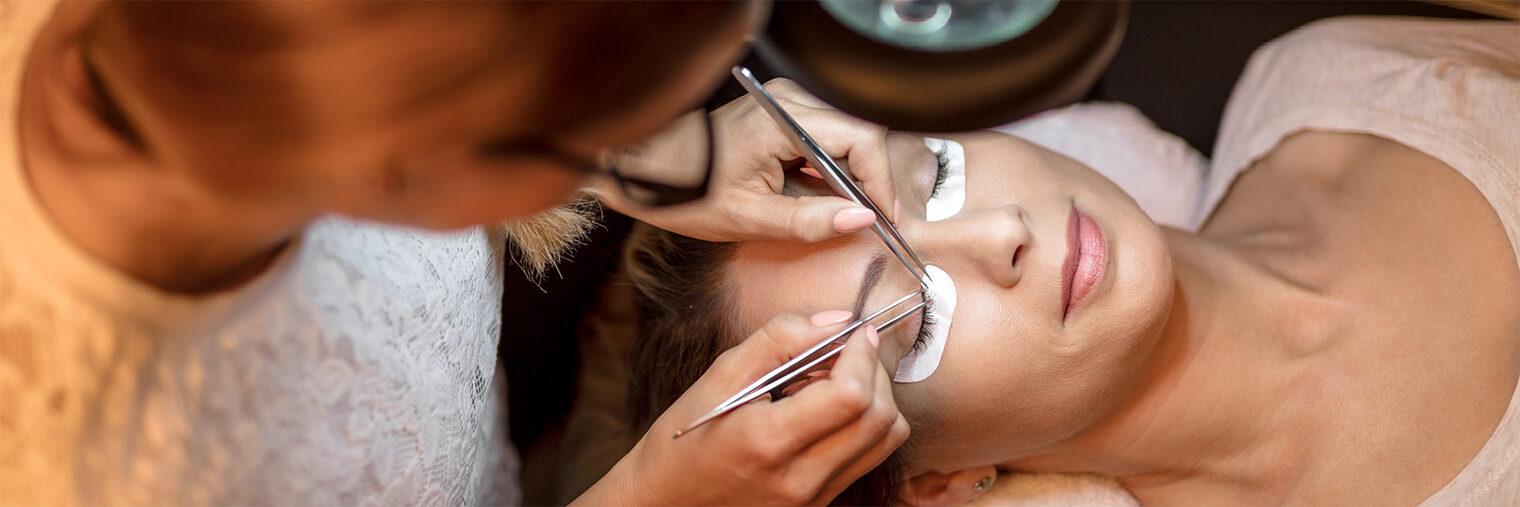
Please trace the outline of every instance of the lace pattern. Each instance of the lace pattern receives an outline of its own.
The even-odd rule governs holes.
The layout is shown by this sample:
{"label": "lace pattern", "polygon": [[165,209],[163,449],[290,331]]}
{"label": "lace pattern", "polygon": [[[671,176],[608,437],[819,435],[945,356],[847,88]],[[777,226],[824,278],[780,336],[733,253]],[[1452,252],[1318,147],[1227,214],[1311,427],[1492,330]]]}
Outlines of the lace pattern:
{"label": "lace pattern", "polygon": [[0,464],[0,503],[429,505],[515,502],[515,460],[505,438],[502,379],[495,371],[501,300],[501,239],[480,229],[446,234],[404,230],[331,219],[315,224],[264,285],[217,305],[218,318],[166,336],[163,321],[127,318],[90,303],[89,295],[13,281],[30,281],[11,257],[0,256]]}

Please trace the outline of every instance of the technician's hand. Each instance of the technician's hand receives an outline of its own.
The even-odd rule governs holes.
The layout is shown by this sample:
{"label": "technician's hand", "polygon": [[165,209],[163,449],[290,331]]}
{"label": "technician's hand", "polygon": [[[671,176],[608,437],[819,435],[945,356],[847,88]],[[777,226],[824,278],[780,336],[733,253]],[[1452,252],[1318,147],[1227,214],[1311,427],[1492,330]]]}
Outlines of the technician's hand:
{"label": "technician's hand", "polygon": [[[783,162],[802,159],[803,154],[752,97],[744,96],[711,113],[714,131],[715,161],[706,198],[696,202],[665,208],[650,208],[627,201],[615,185],[603,180],[597,186],[604,202],[616,210],[666,230],[708,241],[735,241],[755,239],[778,239],[816,241],[863,230],[876,221],[873,212],[839,196],[783,196]],[[791,116],[835,159],[843,159],[862,188],[879,207],[895,221],[895,193],[890,175],[885,141],[886,129],[834,110],[788,79],[772,79],[765,87]]]}
{"label": "technician's hand", "polygon": [[793,314],[779,315],[740,345],[724,353],[704,375],[658,419],[631,452],[575,503],[590,505],[697,505],[824,504],[891,454],[908,437],[908,425],[895,406],[891,393],[891,382],[871,342],[874,331],[854,333],[827,376],[774,403],[763,397],[675,440],[672,435],[757,378],[844,326],[848,312],[823,312],[811,318]]}

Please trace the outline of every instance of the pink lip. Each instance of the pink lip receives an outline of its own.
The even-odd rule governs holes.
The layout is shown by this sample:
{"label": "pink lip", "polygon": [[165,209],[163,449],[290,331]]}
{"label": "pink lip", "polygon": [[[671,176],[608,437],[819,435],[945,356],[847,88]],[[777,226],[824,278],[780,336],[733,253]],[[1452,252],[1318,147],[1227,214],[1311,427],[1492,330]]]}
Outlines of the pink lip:
{"label": "pink lip", "polygon": [[1101,279],[1105,271],[1107,247],[1105,237],[1101,228],[1094,219],[1073,206],[1068,225],[1068,253],[1062,268],[1062,298],[1064,303],[1063,323],[1082,305],[1088,295]]}

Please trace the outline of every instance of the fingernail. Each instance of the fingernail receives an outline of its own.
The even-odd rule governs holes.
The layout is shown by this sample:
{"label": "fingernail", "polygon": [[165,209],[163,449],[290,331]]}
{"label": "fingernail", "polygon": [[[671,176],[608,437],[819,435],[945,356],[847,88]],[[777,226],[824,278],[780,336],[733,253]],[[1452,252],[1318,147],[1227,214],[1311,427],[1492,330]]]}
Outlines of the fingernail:
{"label": "fingernail", "polygon": [[858,231],[868,227],[875,222],[876,218],[875,214],[868,209],[861,207],[851,207],[840,211],[834,216],[833,223],[837,233],[849,233]]}
{"label": "fingernail", "polygon": [[880,338],[875,328],[870,326],[866,326],[866,336],[868,340],[874,348],[879,348],[879,344]]}
{"label": "fingernail", "polygon": [[813,325],[821,327],[839,324],[850,320],[853,314],[851,312],[840,310],[831,310],[813,314],[810,319]]}
{"label": "fingernail", "polygon": [[894,200],[894,207],[892,219],[893,224],[896,225],[900,219],[900,201]]}

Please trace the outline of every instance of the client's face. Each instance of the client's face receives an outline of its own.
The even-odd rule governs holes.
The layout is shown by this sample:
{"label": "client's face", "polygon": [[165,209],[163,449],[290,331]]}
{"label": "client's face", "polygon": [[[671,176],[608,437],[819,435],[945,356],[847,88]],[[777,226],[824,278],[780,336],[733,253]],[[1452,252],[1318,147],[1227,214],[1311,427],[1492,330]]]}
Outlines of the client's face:
{"label": "client's face", "polygon": [[[924,381],[894,384],[897,403],[914,428],[906,456],[916,471],[944,471],[1015,462],[1085,429],[1121,407],[1135,382],[1170,309],[1173,285],[1171,261],[1159,229],[1127,194],[1101,175],[1071,159],[1005,135],[991,132],[951,136],[965,147],[965,204],[950,217],[929,222],[925,206],[934,194],[939,163],[920,138],[893,133],[888,142],[901,209],[898,228],[925,263],[942,268],[953,280],[958,298],[938,368]],[[752,242],[740,246],[728,274],[746,333],[777,313],[856,308],[857,297],[864,297],[864,313],[869,313],[918,288],[920,284],[874,235],[865,232],[823,243]],[[918,337],[923,321],[917,313],[883,335],[879,353],[891,374]],[[879,282],[863,289],[862,280],[873,263],[886,263]]]}

